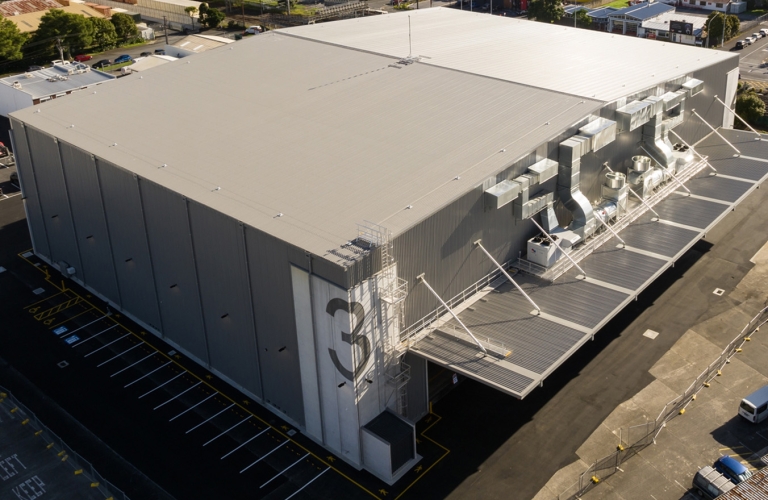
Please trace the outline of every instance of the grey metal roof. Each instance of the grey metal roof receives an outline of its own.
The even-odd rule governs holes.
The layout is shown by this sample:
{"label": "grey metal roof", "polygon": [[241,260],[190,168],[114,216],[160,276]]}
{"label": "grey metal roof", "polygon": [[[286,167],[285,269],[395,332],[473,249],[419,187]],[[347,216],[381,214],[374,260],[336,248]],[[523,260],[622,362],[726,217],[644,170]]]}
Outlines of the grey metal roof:
{"label": "grey metal roof", "polygon": [[123,78],[110,85],[45,105],[38,114],[29,109],[13,113],[14,117],[119,166],[308,251],[338,261],[328,253],[357,236],[357,224],[366,220],[382,224],[396,235],[462,195],[602,106],[596,101],[423,64],[398,64],[396,59],[271,32],[153,69],[140,78]]}
{"label": "grey metal roof", "polygon": [[591,17],[598,19],[607,19],[608,15],[616,11],[618,9],[611,7],[600,7],[602,8],[597,8],[589,11],[588,14]]}
{"label": "grey metal roof", "polygon": [[[697,241],[763,180],[768,179],[768,141],[757,141],[741,132],[721,129],[720,133],[759,158],[752,161],[754,179],[735,179],[726,177],[721,167],[717,176],[710,176],[707,168],[686,183],[694,196],[673,193],[654,207],[662,221],[651,220],[652,214],[646,214],[618,233],[628,246],[624,249],[614,237],[579,263],[587,275],[586,281],[575,267],[552,283],[520,273],[514,279],[543,311],[541,316],[534,315],[530,304],[511,283],[504,283],[460,310],[459,318],[478,338],[502,345],[513,353],[502,361],[493,356],[480,357],[478,348],[461,338],[454,337],[450,332],[461,331],[455,320],[447,321],[434,332],[415,343],[413,353],[517,397],[524,397],[570,356]],[[698,149],[718,154],[722,139],[707,137]],[[744,159],[730,157],[716,161],[726,163]],[[758,167],[763,174],[756,178]]]}
{"label": "grey metal roof", "polygon": [[[396,57],[423,56],[423,63],[606,101],[612,101],[722,61],[739,56],[722,51],[703,51],[698,48],[563,26],[445,8],[430,8],[398,13],[290,28],[282,31],[293,35]],[[670,6],[659,4],[650,8],[651,13]],[[409,48],[409,18],[412,44]]]}
{"label": "grey metal roof", "polygon": [[45,69],[7,77],[0,79],[0,85],[13,86],[16,81],[20,85],[19,91],[28,94],[34,99],[63,93],[113,80],[116,78],[106,73],[94,70],[84,64],[76,63],[62,65],[58,64]]}
{"label": "grey metal roof", "polygon": [[641,3],[623,8],[609,14],[608,17],[613,18],[624,16],[640,20],[647,20],[658,16],[666,12],[672,11],[676,10],[674,6],[665,4],[660,2],[641,2]]}

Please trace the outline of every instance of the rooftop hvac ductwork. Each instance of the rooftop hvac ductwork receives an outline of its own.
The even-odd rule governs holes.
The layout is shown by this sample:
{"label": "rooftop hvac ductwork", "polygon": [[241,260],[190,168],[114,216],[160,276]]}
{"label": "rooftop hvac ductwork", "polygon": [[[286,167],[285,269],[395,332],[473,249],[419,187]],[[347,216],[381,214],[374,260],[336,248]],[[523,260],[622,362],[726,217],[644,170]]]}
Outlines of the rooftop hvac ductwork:
{"label": "rooftop hvac ductwork", "polygon": [[[594,213],[591,205],[580,189],[580,176],[581,158],[586,154],[592,151],[596,151],[616,139],[617,127],[617,122],[602,118],[598,118],[581,127],[578,134],[560,143],[559,148],[559,155],[560,165],[558,179],[558,195],[565,206],[572,214],[573,220],[568,229],[580,236],[583,240],[592,234],[595,229]],[[545,226],[551,224],[551,217],[541,219]]]}

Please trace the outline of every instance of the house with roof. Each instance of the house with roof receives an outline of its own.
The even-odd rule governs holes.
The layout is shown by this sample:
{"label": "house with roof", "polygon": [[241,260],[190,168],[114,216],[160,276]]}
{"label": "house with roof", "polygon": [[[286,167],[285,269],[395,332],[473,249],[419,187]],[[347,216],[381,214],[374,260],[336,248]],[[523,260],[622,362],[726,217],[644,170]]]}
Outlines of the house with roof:
{"label": "house with roof", "polygon": [[681,0],[681,6],[690,8],[706,10],[707,11],[718,11],[730,14],[736,14],[744,12],[747,10],[747,3],[738,1],[729,1],[717,0],[713,1],[705,0]]}
{"label": "house with roof", "polygon": [[647,1],[623,8],[607,14],[609,32],[631,35],[637,35],[644,22],[657,18],[663,14],[670,11],[674,12],[675,7],[664,3]]}
{"label": "house with roof", "polygon": [[172,44],[167,45],[164,47],[166,54],[178,58],[189,56],[233,43],[235,40],[213,35],[192,34]]}
{"label": "house with roof", "polygon": [[[54,8],[69,13],[83,16],[88,18],[90,17],[107,18],[111,16],[109,7],[87,5],[84,3],[73,3],[66,6],[59,4]],[[31,33],[37,31],[43,17],[48,13],[50,9],[37,11],[11,16],[7,18],[14,23],[22,33]]]}
{"label": "house with roof", "polygon": [[592,28],[601,31],[607,31],[608,23],[608,15],[619,9],[612,7],[600,7],[593,9],[588,9],[582,5],[572,4],[564,7],[565,13],[563,17],[562,24],[569,24],[573,25],[574,21],[574,17],[578,11],[585,10],[592,21]]}
{"label": "house with roof", "polygon": [[5,2],[0,3],[0,16],[8,18],[15,16],[36,12],[46,11],[52,8],[60,8],[62,5],[55,0],[10,0]]}
{"label": "house with roof", "polygon": [[92,69],[87,65],[79,63],[71,63],[67,61],[55,61],[52,67],[17,75],[13,75],[0,79],[0,115],[6,117],[12,112],[71,94],[115,79],[115,77],[106,73]]}
{"label": "house with roof", "polygon": [[666,12],[660,16],[643,22],[641,27],[638,31],[638,36],[652,39],[656,39],[690,45],[695,45],[697,40],[700,42],[707,18],[702,16],[685,15],[675,12]]}

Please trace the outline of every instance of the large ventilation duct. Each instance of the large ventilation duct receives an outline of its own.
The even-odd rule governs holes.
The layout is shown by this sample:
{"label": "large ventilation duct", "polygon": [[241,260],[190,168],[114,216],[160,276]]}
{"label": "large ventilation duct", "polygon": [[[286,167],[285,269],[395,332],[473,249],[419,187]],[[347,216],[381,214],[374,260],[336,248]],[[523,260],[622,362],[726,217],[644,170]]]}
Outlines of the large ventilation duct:
{"label": "large ventilation duct", "polygon": [[580,171],[581,157],[590,150],[590,138],[582,136],[574,136],[559,144],[559,158],[560,162],[557,185],[559,199],[572,214],[573,220],[569,229],[584,239],[591,235],[595,228],[594,214],[591,205],[584,194],[580,190]]}

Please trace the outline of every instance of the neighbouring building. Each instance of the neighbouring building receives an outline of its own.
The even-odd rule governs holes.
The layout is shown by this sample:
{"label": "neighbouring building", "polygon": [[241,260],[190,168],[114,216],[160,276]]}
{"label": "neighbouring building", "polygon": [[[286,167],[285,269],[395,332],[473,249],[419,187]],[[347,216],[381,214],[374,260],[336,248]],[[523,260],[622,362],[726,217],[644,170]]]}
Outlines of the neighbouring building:
{"label": "neighbouring building", "polygon": [[646,1],[620,9],[614,11],[607,14],[609,32],[618,33],[629,35],[636,35],[641,27],[642,23],[657,18],[666,12],[674,12],[676,7],[659,2],[654,2]]}
{"label": "neighbouring building", "polygon": [[[365,469],[391,484],[419,460],[414,423],[429,411],[431,374],[443,370],[479,381],[518,399],[526,397],[615,316],[768,177],[768,143],[730,127],[738,77],[739,55],[512,18],[435,8],[271,31],[131,78],[45,106],[40,113],[26,108],[11,114],[12,138],[35,254],[56,269],[282,417],[352,466]],[[612,21],[623,30],[648,19],[644,11],[626,10]],[[202,130],[194,117],[215,117],[217,126]],[[660,16],[663,3],[639,8]]]}
{"label": "neighbouring building", "polygon": [[6,77],[0,79],[0,115],[7,117],[9,113],[28,107],[60,98],[115,79],[112,75],[96,70],[85,64],[56,61],[51,67],[43,69]]}
{"label": "neighbouring building", "polygon": [[701,40],[702,34],[707,18],[703,16],[686,15],[681,13],[673,12],[666,12],[660,16],[643,22],[641,27],[638,31],[638,36],[647,38],[667,41],[689,45],[701,44]]}
{"label": "neighbouring building", "polygon": [[747,8],[747,1],[740,2],[736,1],[721,1],[721,2],[705,0],[681,0],[681,6],[685,7],[705,10],[710,11],[718,11],[730,14],[736,14],[746,12]]}
{"label": "neighbouring building", "polygon": [[178,58],[184,57],[200,53],[234,43],[234,40],[218,36],[212,35],[193,34],[183,38],[175,43],[164,46],[166,54]]}

